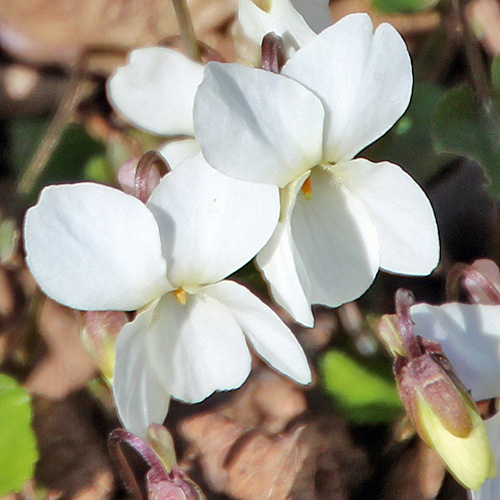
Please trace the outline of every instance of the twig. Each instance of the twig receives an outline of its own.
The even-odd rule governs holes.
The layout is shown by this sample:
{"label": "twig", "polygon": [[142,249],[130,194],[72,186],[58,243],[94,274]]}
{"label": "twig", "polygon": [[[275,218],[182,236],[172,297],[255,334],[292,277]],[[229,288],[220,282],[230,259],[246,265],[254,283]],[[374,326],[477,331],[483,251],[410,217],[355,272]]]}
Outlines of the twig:
{"label": "twig", "polygon": [[197,40],[189,10],[185,0],[172,0],[172,2],[178,21],[182,43],[188,57],[195,61],[201,61],[199,45]]}

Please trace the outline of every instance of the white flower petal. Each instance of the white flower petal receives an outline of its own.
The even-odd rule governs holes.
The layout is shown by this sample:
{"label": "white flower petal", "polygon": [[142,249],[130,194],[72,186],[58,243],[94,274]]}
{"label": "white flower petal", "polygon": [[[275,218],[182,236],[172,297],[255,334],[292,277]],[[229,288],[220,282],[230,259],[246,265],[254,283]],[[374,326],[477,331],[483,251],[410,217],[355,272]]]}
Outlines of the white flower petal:
{"label": "white flower petal", "polygon": [[194,139],[184,139],[182,140],[174,140],[167,143],[161,147],[160,152],[164,157],[168,163],[169,167],[172,169],[176,168],[180,163],[186,159],[191,158],[199,153],[201,149],[199,143]]}
{"label": "white flower petal", "polygon": [[162,47],[151,47],[132,51],[129,55],[129,61],[127,65],[117,69],[108,82],[107,90],[109,99],[112,105],[138,127],[159,135],[194,135],[192,115],[192,110],[194,98],[197,88],[203,77],[203,67],[173,50]]}
{"label": "white flower petal", "polygon": [[317,167],[311,172],[312,198],[308,200],[300,191],[292,216],[291,223],[293,239],[303,262],[309,281],[308,299],[311,304],[316,303],[334,307],[357,298],[367,290],[373,281],[379,267],[379,244],[376,229],[367,211],[357,199],[335,177],[332,169]]}
{"label": "white flower petal", "polygon": [[174,398],[191,403],[200,402],[215,391],[229,390],[241,386],[248,376],[251,365],[251,359],[243,333],[226,306],[202,291],[199,295],[189,295],[186,305],[181,305],[172,293],[165,295],[158,305],[148,338],[149,354],[154,361],[159,376]]}
{"label": "white flower petal", "polygon": [[28,266],[43,291],[53,299],[72,308],[86,310],[136,310],[171,289],[166,277],[166,264],[161,252],[159,229],[153,216],[144,204],[135,198],[113,188],[91,183],[51,186],[44,189],[37,204],[28,211],[25,220],[24,237]]}
{"label": "white flower petal", "polygon": [[342,181],[345,187],[363,203],[376,227],[380,243],[380,267],[385,270],[401,274],[422,275],[429,275],[439,262],[439,239],[436,221],[432,207],[426,195],[413,179],[398,166],[388,162],[384,162],[375,164],[363,159],[358,159],[335,165],[333,171]]}
{"label": "white flower petal", "polygon": [[[489,439],[493,454],[498,464],[500,461],[500,413],[499,413],[485,421],[485,423]],[[479,491],[470,491],[472,500],[498,500],[500,497],[500,476],[494,477],[496,478],[486,480],[485,482]]]}
{"label": "white flower petal", "polygon": [[297,193],[308,176],[308,172],[300,176],[297,180],[282,191],[281,202],[281,219],[272,237],[263,249],[258,253],[256,261],[270,287],[271,293],[276,303],[282,307],[293,317],[295,321],[307,327],[313,327],[314,319],[311,309],[311,305],[306,295],[309,288],[309,282],[300,256],[297,251],[292,237],[290,220],[296,200]]}
{"label": "white flower petal", "polygon": [[207,284],[219,281],[251,260],[270,238],[276,226],[279,215],[279,193],[274,186],[244,182],[226,176],[211,168],[200,154],[193,158],[186,160],[164,178],[149,200],[148,205],[154,213],[160,228],[164,254],[169,265],[168,274],[170,280],[176,287]]}
{"label": "white flower petal", "polygon": [[[313,39],[315,34],[298,11],[294,7],[290,0],[263,0],[262,4],[271,3],[268,11],[264,10],[256,5],[253,0],[239,0],[238,5],[238,19],[247,37],[256,43],[260,45],[264,36],[268,33],[273,32],[282,37],[285,45],[296,50],[301,46]],[[313,14],[312,9],[307,9],[308,16],[314,19],[315,25],[319,25],[317,16]],[[300,3],[305,4],[304,0]],[[305,0],[309,2],[312,0]]]}
{"label": "white flower petal", "polygon": [[374,34],[371,20],[367,14],[353,14],[345,17],[324,31],[308,44],[300,49],[284,66],[282,73],[300,82],[321,98],[326,112],[324,136],[324,159],[333,162],[351,159],[362,149],[384,134],[404,112],[410,100],[412,85],[412,74],[411,63],[405,43],[396,30],[388,24],[381,24]]}
{"label": "white flower petal", "polygon": [[157,301],[139,314],[135,319],[123,327],[118,337],[116,345],[116,355],[113,382],[113,393],[119,416],[124,426],[130,431],[145,440],[149,424],[154,423],[162,424],[168,411],[170,396],[158,377],[149,358],[146,339],[154,314]]}
{"label": "white flower petal", "polygon": [[449,303],[438,307],[425,304],[417,304],[411,308],[411,316],[415,324],[414,331],[418,335],[440,343],[445,353],[452,363],[459,377],[467,388],[471,391],[472,397],[476,401],[500,396],[500,307],[489,305]]}
{"label": "white flower petal", "polygon": [[262,70],[234,64],[209,63],[205,69],[205,76],[196,96],[194,108],[196,135],[206,159],[214,168],[230,176],[249,181],[267,183],[282,187],[318,163],[322,157],[322,138],[324,111],[319,99],[301,85],[285,77]]}
{"label": "white flower petal", "polygon": [[261,357],[277,370],[301,384],[309,384],[311,380],[311,372],[303,350],[295,337],[289,329],[273,311],[246,288],[231,281],[225,281],[209,286],[204,289],[209,295],[227,306],[256,351]]}

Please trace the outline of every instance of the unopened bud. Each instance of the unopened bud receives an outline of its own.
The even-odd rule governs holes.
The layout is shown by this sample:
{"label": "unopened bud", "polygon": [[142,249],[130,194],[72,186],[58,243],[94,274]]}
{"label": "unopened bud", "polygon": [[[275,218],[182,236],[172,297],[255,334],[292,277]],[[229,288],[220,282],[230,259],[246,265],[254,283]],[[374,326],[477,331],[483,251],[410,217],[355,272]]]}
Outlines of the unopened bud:
{"label": "unopened bud", "polygon": [[394,369],[399,395],[415,428],[424,441],[440,455],[455,478],[468,489],[479,489],[486,479],[496,476],[496,462],[493,457],[489,443],[486,428],[476,405],[456,374],[451,364],[438,343],[424,339],[414,334],[412,321],[410,315],[410,307],[415,301],[410,291],[398,290],[396,297],[397,316],[387,315],[382,318],[379,333],[395,356]]}
{"label": "unopened bud", "polygon": [[[173,464],[171,472],[166,470],[163,463],[149,445],[137,436],[123,429],[115,429],[111,434],[108,441],[110,451],[115,462],[129,492],[136,494],[141,490],[136,473],[121,450],[122,444],[126,444],[134,449],[148,466],[148,471],[143,479],[148,496],[148,500],[207,500],[199,487],[177,466]],[[159,425],[151,424],[148,430],[148,439],[164,441],[165,436],[169,434],[167,430],[162,431]],[[166,446],[173,446],[173,442]]]}
{"label": "unopened bud", "polygon": [[159,424],[153,423],[149,425],[147,433],[147,439],[148,443],[158,458],[159,458],[167,472],[171,472],[177,461],[175,451],[174,443],[171,435],[165,427]]}
{"label": "unopened bud", "polygon": [[99,368],[105,377],[111,382],[113,375],[115,355],[115,345],[117,337],[122,328],[128,321],[126,313],[119,311],[89,311],[81,313],[82,324],[80,330],[80,336],[85,347],[94,359]]}
{"label": "unopened bud", "polygon": [[385,345],[393,356],[399,355],[400,356],[406,356],[405,351],[398,327],[398,320],[396,315],[392,314],[383,315],[378,326],[378,333]]}

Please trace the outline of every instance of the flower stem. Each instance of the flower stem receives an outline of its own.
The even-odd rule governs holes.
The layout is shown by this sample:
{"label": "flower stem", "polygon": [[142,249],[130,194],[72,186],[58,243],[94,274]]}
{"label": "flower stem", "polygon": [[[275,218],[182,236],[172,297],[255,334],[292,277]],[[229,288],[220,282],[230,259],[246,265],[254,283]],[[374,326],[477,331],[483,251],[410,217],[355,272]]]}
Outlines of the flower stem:
{"label": "flower stem", "polygon": [[179,26],[181,38],[187,56],[195,61],[201,61],[199,46],[191,19],[190,13],[185,0],[172,0],[173,5]]}

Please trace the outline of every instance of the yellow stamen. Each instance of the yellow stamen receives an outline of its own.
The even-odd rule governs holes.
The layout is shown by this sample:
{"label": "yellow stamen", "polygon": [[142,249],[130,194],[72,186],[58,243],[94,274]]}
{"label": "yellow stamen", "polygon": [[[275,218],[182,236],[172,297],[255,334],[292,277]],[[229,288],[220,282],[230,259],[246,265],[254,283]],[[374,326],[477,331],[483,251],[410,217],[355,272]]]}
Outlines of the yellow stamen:
{"label": "yellow stamen", "polygon": [[186,291],[182,288],[176,289],[173,293],[178,302],[182,305],[184,305],[187,303],[188,295]]}
{"label": "yellow stamen", "polygon": [[309,176],[303,184],[301,189],[304,196],[307,200],[313,199],[312,198],[312,188],[311,177]]}

